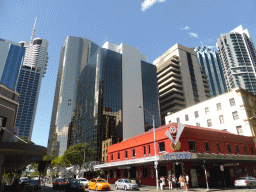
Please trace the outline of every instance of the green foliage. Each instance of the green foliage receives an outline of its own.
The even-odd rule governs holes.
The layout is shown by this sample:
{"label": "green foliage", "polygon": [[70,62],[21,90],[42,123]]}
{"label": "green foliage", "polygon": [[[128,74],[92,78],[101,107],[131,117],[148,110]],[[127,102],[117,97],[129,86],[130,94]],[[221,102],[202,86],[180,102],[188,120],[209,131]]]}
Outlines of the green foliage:
{"label": "green foliage", "polygon": [[55,166],[53,167],[58,166],[64,167],[68,166],[64,161],[64,159],[63,154],[62,156],[56,157],[52,160],[52,166]]}
{"label": "green foliage", "polygon": [[[87,162],[90,161],[93,154],[93,152],[91,148],[90,149],[88,143],[83,143],[85,144],[79,143],[78,144],[71,146],[65,152],[63,156],[63,158],[64,162],[68,165],[72,164],[73,165],[79,165],[81,167],[83,163],[83,161]],[[85,157],[84,159],[84,155],[85,153]]]}
{"label": "green foliage", "polygon": [[[25,141],[29,144],[35,144],[35,143],[23,137],[20,137],[21,139]],[[17,139],[17,142],[25,143],[19,139]]]}

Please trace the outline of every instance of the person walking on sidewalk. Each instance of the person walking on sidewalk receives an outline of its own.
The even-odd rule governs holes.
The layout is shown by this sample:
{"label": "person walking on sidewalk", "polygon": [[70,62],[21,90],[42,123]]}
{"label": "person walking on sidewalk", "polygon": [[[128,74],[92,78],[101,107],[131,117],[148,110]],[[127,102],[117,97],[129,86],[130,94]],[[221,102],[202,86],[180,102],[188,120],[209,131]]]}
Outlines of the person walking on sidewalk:
{"label": "person walking on sidewalk", "polygon": [[172,177],[172,182],[174,190],[176,190],[176,184],[177,180],[174,174]]}
{"label": "person walking on sidewalk", "polygon": [[173,189],[172,182],[172,178],[170,174],[168,178],[167,178],[169,186],[169,189],[173,190],[171,189]]}
{"label": "person walking on sidewalk", "polygon": [[186,192],[189,188],[189,178],[188,174],[186,174],[185,179],[185,185],[186,187],[185,186]]}
{"label": "person walking on sidewalk", "polygon": [[161,180],[160,186],[161,190],[163,190],[165,183],[165,178],[163,176],[159,179]]}

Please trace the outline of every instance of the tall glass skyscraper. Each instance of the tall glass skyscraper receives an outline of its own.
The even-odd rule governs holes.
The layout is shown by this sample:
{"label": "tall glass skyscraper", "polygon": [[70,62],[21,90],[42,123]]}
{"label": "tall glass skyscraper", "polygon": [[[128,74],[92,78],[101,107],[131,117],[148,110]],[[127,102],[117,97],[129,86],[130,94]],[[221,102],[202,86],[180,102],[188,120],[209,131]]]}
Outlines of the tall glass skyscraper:
{"label": "tall glass skyscraper", "polygon": [[20,42],[21,46],[25,48],[25,54],[19,78],[18,79],[17,90],[20,94],[19,99],[19,106],[17,118],[15,126],[19,128],[19,135],[28,139],[31,140],[34,122],[40,89],[42,78],[46,72],[48,60],[48,55],[47,51],[48,47],[48,41],[44,39],[38,38],[34,38],[35,34],[35,24],[31,36],[30,42],[26,42],[24,41]]}
{"label": "tall glass skyscraper", "polygon": [[197,52],[198,61],[207,76],[207,79],[209,82],[210,87],[211,91],[211,95],[215,97],[216,96],[221,94],[227,92],[227,88],[226,83],[224,77],[222,68],[218,53],[213,50],[203,46],[201,47],[197,47],[193,50],[196,52]]}
{"label": "tall glass skyscraper", "polygon": [[240,87],[245,89],[252,94],[256,95],[256,52],[255,47],[247,29],[243,30],[242,26],[240,25],[229,33],[221,34],[218,40],[216,45],[219,52],[220,59],[221,59],[222,66],[224,73],[224,77],[229,91],[236,87]]}
{"label": "tall glass skyscraper", "polygon": [[91,41],[84,38],[68,36],[65,41],[62,47],[61,52],[58,73],[55,92],[54,101],[51,120],[48,143],[47,152],[49,154],[53,154],[57,156],[63,155],[67,148],[68,132],[68,128],[73,116],[73,112],[75,108],[76,100],[77,84],[80,73],[83,70],[91,56],[92,56],[99,46]]}
{"label": "tall glass skyscraper", "polygon": [[0,83],[4,84],[6,86],[11,89],[16,90],[17,82],[20,71],[22,64],[25,52],[25,48],[21,47],[21,45],[17,43],[2,39],[0,39]]}
{"label": "tall glass skyscraper", "polygon": [[[95,152],[93,160],[100,161],[102,152],[102,142],[110,138],[117,138],[117,141],[121,141],[144,132],[151,128],[153,123],[152,114],[155,118],[156,127],[160,126],[160,117],[158,95],[156,67],[152,64],[148,63],[146,57],[141,54],[139,50],[125,44],[117,45],[107,42],[103,47],[97,50],[84,68],[80,76],[77,91],[77,98],[76,119],[74,133],[74,144],[81,142],[88,142],[90,146]],[[144,107],[151,115],[142,109],[138,109],[137,105]]]}

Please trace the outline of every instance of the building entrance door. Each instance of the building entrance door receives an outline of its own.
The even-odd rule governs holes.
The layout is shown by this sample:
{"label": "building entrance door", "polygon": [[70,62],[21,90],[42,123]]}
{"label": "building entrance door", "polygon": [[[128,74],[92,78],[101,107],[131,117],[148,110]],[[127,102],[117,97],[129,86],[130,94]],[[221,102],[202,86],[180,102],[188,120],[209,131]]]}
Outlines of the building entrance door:
{"label": "building entrance door", "polygon": [[136,167],[131,167],[130,170],[130,178],[136,178]]}
{"label": "building entrance door", "polygon": [[181,174],[182,176],[182,169],[181,164],[176,165],[175,163],[175,175],[177,179],[178,180],[180,176]]}

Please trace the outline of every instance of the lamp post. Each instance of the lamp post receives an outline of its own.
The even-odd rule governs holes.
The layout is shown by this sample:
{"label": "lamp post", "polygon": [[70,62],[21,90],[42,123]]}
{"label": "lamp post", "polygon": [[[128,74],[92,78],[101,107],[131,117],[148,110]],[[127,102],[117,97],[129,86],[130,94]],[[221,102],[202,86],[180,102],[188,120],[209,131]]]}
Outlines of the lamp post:
{"label": "lamp post", "polygon": [[158,176],[158,172],[157,168],[158,164],[157,160],[156,147],[156,142],[155,127],[155,122],[154,115],[153,115],[146,110],[146,109],[141,106],[137,105],[137,108],[141,108],[147,112],[148,114],[152,116],[153,124],[154,141],[154,145],[155,159],[154,165],[155,165],[156,175],[156,179],[157,191],[159,187]]}

